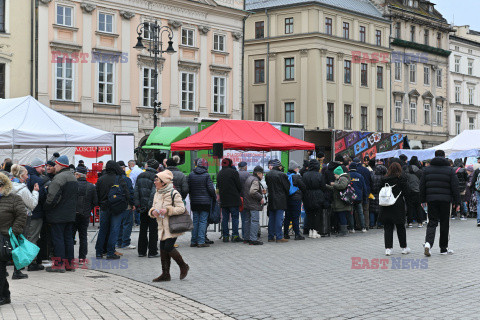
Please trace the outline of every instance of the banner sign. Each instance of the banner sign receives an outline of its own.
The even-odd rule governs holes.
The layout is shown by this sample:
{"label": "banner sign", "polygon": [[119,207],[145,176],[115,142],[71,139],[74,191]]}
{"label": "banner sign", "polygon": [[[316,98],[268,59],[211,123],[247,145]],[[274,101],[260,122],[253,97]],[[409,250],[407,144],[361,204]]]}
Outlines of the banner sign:
{"label": "banner sign", "polygon": [[105,155],[111,155],[112,153],[112,147],[110,146],[102,146],[100,147],[90,146],[88,147],[76,147],[75,151],[75,155],[80,156],[82,156],[88,158],[99,158]]}
{"label": "banner sign", "polygon": [[265,152],[266,153],[255,151],[249,151],[225,150],[224,153],[224,158],[228,158],[232,159],[234,165],[237,166],[239,162],[245,161],[247,164],[247,171],[252,172],[255,166],[259,166],[264,167],[265,170],[268,171],[268,161],[272,159],[277,159],[281,160],[281,151]]}
{"label": "banner sign", "polygon": [[335,155],[339,154],[345,156],[352,158],[358,157],[362,159],[368,155],[370,159],[375,157],[377,153],[393,150],[403,149],[403,135],[401,134],[370,132],[348,131],[335,131]]}

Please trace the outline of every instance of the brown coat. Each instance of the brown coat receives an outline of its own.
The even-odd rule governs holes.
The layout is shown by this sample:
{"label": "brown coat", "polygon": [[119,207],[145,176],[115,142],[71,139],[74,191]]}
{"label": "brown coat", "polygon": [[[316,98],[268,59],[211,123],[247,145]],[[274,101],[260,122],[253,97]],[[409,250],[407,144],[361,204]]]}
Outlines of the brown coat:
{"label": "brown coat", "polygon": [[174,234],[170,233],[169,224],[169,216],[182,214],[185,210],[185,206],[182,200],[182,197],[178,191],[174,190],[173,193],[173,197],[175,201],[172,207],[172,196],[171,192],[164,193],[156,192],[154,198],[153,203],[153,207],[149,211],[149,217],[156,218],[152,215],[152,211],[156,209],[159,210],[163,208],[168,210],[167,211],[165,218],[157,217],[158,227],[158,235],[160,240],[163,241],[170,238],[175,238],[181,236],[183,233]]}
{"label": "brown coat", "polygon": [[4,235],[4,236],[8,236],[8,231],[10,227],[17,236],[22,233],[26,223],[27,217],[27,210],[23,201],[21,197],[17,195],[12,193],[12,184],[8,178],[4,175],[0,173],[0,180],[4,185],[1,193],[0,202],[0,233]]}

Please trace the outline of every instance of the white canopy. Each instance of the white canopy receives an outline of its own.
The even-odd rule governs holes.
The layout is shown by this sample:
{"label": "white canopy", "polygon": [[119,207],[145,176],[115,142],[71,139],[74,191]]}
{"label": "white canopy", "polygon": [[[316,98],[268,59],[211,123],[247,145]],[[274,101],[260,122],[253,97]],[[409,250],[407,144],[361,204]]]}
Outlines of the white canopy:
{"label": "white canopy", "polygon": [[418,160],[422,161],[425,160],[434,158],[434,156],[435,150],[431,149],[422,150],[418,149],[419,150],[403,149],[396,149],[398,150],[393,150],[376,154],[376,159],[387,159],[392,157],[397,158],[401,155],[404,154],[409,159],[413,156],[417,156]]}
{"label": "white canopy", "polygon": [[43,105],[31,96],[17,98],[0,100],[0,149],[29,148],[88,146],[109,146],[113,145],[113,134],[108,132],[91,127],[61,114]]}

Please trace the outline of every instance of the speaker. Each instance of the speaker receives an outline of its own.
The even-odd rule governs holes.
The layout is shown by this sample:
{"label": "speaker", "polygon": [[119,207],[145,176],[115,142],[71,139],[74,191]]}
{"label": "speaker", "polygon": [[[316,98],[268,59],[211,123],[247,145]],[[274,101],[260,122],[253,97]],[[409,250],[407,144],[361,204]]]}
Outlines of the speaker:
{"label": "speaker", "polygon": [[219,158],[219,159],[223,158],[223,143],[213,143],[213,157],[215,158]]}

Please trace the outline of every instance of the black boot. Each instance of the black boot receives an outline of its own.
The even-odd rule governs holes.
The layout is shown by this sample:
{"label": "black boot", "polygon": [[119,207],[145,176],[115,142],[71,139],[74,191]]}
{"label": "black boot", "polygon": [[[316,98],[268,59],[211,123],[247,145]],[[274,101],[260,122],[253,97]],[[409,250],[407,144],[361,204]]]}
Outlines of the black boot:
{"label": "black boot", "polygon": [[172,259],[177,263],[180,268],[180,280],[184,279],[187,275],[189,270],[189,268],[188,264],[185,263],[180,253],[175,249],[173,249],[169,254]]}
{"label": "black boot", "polygon": [[157,282],[170,281],[171,279],[170,272],[171,258],[168,252],[164,250],[160,250],[160,254],[162,267],[162,274],[158,277],[154,279],[153,278],[153,282]]}
{"label": "black boot", "polygon": [[12,276],[12,280],[27,279],[28,277],[28,275],[24,274],[19,270],[14,270],[14,272]]}
{"label": "black boot", "polygon": [[347,225],[340,225],[340,230],[337,236],[338,237],[343,237],[348,235],[348,232]]}

